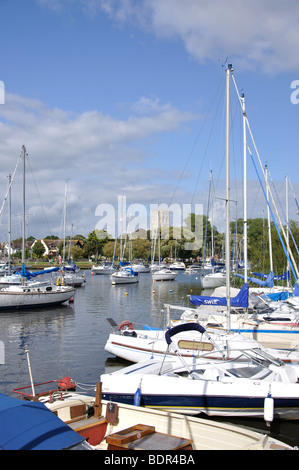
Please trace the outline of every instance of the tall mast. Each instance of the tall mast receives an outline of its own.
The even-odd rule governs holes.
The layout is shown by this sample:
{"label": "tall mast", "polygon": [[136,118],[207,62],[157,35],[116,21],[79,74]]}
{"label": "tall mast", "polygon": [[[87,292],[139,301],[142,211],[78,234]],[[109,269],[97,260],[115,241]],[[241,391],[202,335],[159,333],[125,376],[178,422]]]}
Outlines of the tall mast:
{"label": "tall mast", "polygon": [[243,194],[244,204],[243,225],[244,253],[244,282],[247,283],[248,281],[248,260],[247,253],[248,249],[247,244],[248,246],[247,235],[247,142],[246,123],[245,100],[244,94],[242,94],[241,101],[242,105],[243,117],[243,172]]}
{"label": "tall mast", "polygon": [[23,160],[23,208],[22,213],[23,217],[22,232],[22,266],[25,262],[25,163],[26,149],[24,145],[22,146]]}
{"label": "tall mast", "polygon": [[269,195],[268,176],[268,168],[266,164],[265,169],[266,188],[267,206],[267,211],[268,231],[269,246],[270,266],[270,271],[273,272],[273,264],[272,245],[271,226],[270,216],[269,201]]}
{"label": "tall mast", "polygon": [[10,173],[8,177],[9,185],[9,218],[8,223],[9,227],[8,236],[8,259],[9,273],[10,276],[11,272],[11,175]]}
{"label": "tall mast", "polygon": [[233,70],[232,65],[229,63],[226,72],[226,229],[225,246],[226,280],[226,288],[227,310],[227,328],[229,332],[231,325],[230,316],[230,251],[230,235],[229,231],[230,215],[230,167],[229,163],[230,149],[230,87],[230,76]]}
{"label": "tall mast", "polygon": [[[287,246],[289,249],[289,215],[288,196],[288,176],[286,176],[286,230]],[[288,257],[287,260],[287,273],[288,273],[289,270],[290,268]],[[287,274],[287,287],[288,286],[289,288],[289,278]]]}

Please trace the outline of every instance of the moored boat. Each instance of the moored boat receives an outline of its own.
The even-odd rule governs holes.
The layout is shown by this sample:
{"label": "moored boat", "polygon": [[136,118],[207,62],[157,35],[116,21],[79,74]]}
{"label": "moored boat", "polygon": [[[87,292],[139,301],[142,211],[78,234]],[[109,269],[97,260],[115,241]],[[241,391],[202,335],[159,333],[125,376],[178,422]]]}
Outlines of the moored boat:
{"label": "moored boat", "polygon": [[[28,393],[29,386],[13,390],[27,400],[36,400],[40,401],[81,436],[95,449],[108,450],[117,443],[120,449],[141,450],[146,444],[146,450],[173,450],[174,445],[188,445],[194,450],[291,450],[292,447],[263,433],[257,432],[234,425],[209,421],[201,418],[121,403],[101,399],[101,383],[97,384],[95,394],[91,395],[75,391],[76,383],[67,377],[59,381],[51,381],[35,385],[35,394]],[[51,391],[36,392],[38,386],[51,387]]]}
{"label": "moored boat", "polygon": [[[236,358],[227,360],[223,358],[218,360],[210,359],[211,352],[201,356],[188,363],[178,354],[181,366],[175,361],[163,359],[142,361],[109,374],[102,374],[103,398],[123,403],[133,404],[138,392],[140,398],[138,403],[145,407],[156,408],[191,415],[202,413],[212,416],[228,416],[264,418],[267,422],[277,418],[282,419],[299,419],[299,366],[285,364],[271,356],[260,348],[242,349]],[[185,324],[172,328],[165,333],[166,343],[176,352],[176,345],[173,345],[172,336],[190,329],[201,331],[200,326],[196,324]],[[273,409],[268,409],[269,403]]]}

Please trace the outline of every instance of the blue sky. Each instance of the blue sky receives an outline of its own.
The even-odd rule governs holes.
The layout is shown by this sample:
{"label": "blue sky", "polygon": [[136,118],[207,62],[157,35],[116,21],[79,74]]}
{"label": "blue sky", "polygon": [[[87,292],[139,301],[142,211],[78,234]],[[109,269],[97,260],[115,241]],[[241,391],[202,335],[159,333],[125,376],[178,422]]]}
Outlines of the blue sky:
{"label": "blue sky", "polygon": [[[298,157],[299,139],[298,125],[299,105],[291,102],[292,82],[299,79],[299,58],[297,52],[299,37],[299,13],[297,0],[237,0],[97,0],[0,0],[0,78],[5,86],[5,103],[0,105],[0,173],[2,201],[5,197],[8,174],[14,171],[23,143],[27,150],[29,162],[26,192],[27,234],[42,238],[50,233],[60,236],[66,178],[68,182],[67,231],[85,235],[94,230],[99,219],[95,214],[98,205],[106,204],[117,208],[118,196],[126,196],[127,204],[171,204],[207,203],[210,170],[213,170],[215,223],[220,230],[224,228],[223,208],[224,186],[224,90],[226,59],[233,64],[235,78],[239,91],[245,93],[247,115],[263,163],[268,165],[278,206],[285,211],[285,176],[289,177],[296,196],[299,197]],[[232,84],[232,108],[233,124],[231,151],[231,198],[237,201],[238,217],[242,216],[243,197],[242,192],[241,116]],[[266,205],[253,168],[248,162],[248,217],[266,217]],[[13,190],[13,220],[12,237],[17,238],[21,233],[18,202],[20,177],[16,175]],[[7,239],[7,214],[3,211],[0,229],[0,240]],[[298,220],[296,205],[290,188],[289,213],[291,218]]]}

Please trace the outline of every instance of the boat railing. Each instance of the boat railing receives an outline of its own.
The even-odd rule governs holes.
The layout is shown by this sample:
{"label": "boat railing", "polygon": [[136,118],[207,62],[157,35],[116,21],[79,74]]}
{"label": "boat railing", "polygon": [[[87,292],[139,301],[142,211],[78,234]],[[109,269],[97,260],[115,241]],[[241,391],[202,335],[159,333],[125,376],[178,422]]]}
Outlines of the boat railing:
{"label": "boat railing", "polygon": [[[50,404],[54,399],[55,394],[55,399],[59,399],[63,400],[64,398],[65,392],[69,392],[71,390],[75,390],[76,386],[73,382],[64,382],[61,380],[51,380],[44,382],[34,384],[34,392],[32,389],[32,385],[16,388],[11,391],[14,393],[19,394],[22,400],[38,401],[44,397],[49,397]],[[35,393],[35,388],[43,386],[50,384],[57,384],[57,388],[52,388],[49,390],[45,390],[39,393]],[[31,394],[26,390],[31,389]]]}

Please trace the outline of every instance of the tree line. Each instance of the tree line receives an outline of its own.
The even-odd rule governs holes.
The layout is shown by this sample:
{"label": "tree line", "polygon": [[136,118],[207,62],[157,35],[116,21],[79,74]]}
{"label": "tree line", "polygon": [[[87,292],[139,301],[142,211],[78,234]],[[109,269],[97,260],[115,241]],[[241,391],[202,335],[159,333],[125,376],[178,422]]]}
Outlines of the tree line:
{"label": "tree line", "polygon": [[[114,256],[116,260],[123,258],[127,260],[137,259],[152,260],[154,254],[154,258],[158,261],[158,241],[152,240],[150,230],[146,231],[142,229],[115,241],[105,230],[95,230],[89,233],[88,238],[78,234],[71,239],[84,241],[83,248],[75,247],[70,247],[70,257],[75,260],[92,258],[95,260],[110,259]],[[201,260],[212,257],[212,244],[215,261],[223,260],[225,255],[224,246],[225,234],[219,232],[215,226],[211,226],[210,220],[203,216],[202,223],[202,247],[191,251],[185,248],[187,240],[183,232],[179,239],[173,227],[169,227],[168,236],[160,240],[160,255],[162,259]],[[270,247],[267,221],[261,218],[247,219],[247,237],[248,241],[247,248],[248,258],[252,271],[256,271],[268,273],[270,269]],[[244,254],[243,219],[239,218],[236,222],[230,222],[230,235],[231,245],[230,249],[232,262],[242,261]],[[274,274],[281,274],[286,270],[287,260],[275,225],[271,221],[271,234]],[[298,223],[292,220],[289,223],[289,245],[298,266],[299,259],[298,255],[299,233]],[[44,254],[44,246],[40,243],[35,243],[32,252],[34,258],[42,258]],[[193,232],[197,216],[191,213],[191,230]],[[63,254],[63,242],[59,246],[59,255]],[[59,239],[51,235],[44,239]],[[34,237],[30,237],[26,240],[34,240]],[[154,246],[156,252],[153,254]]]}

